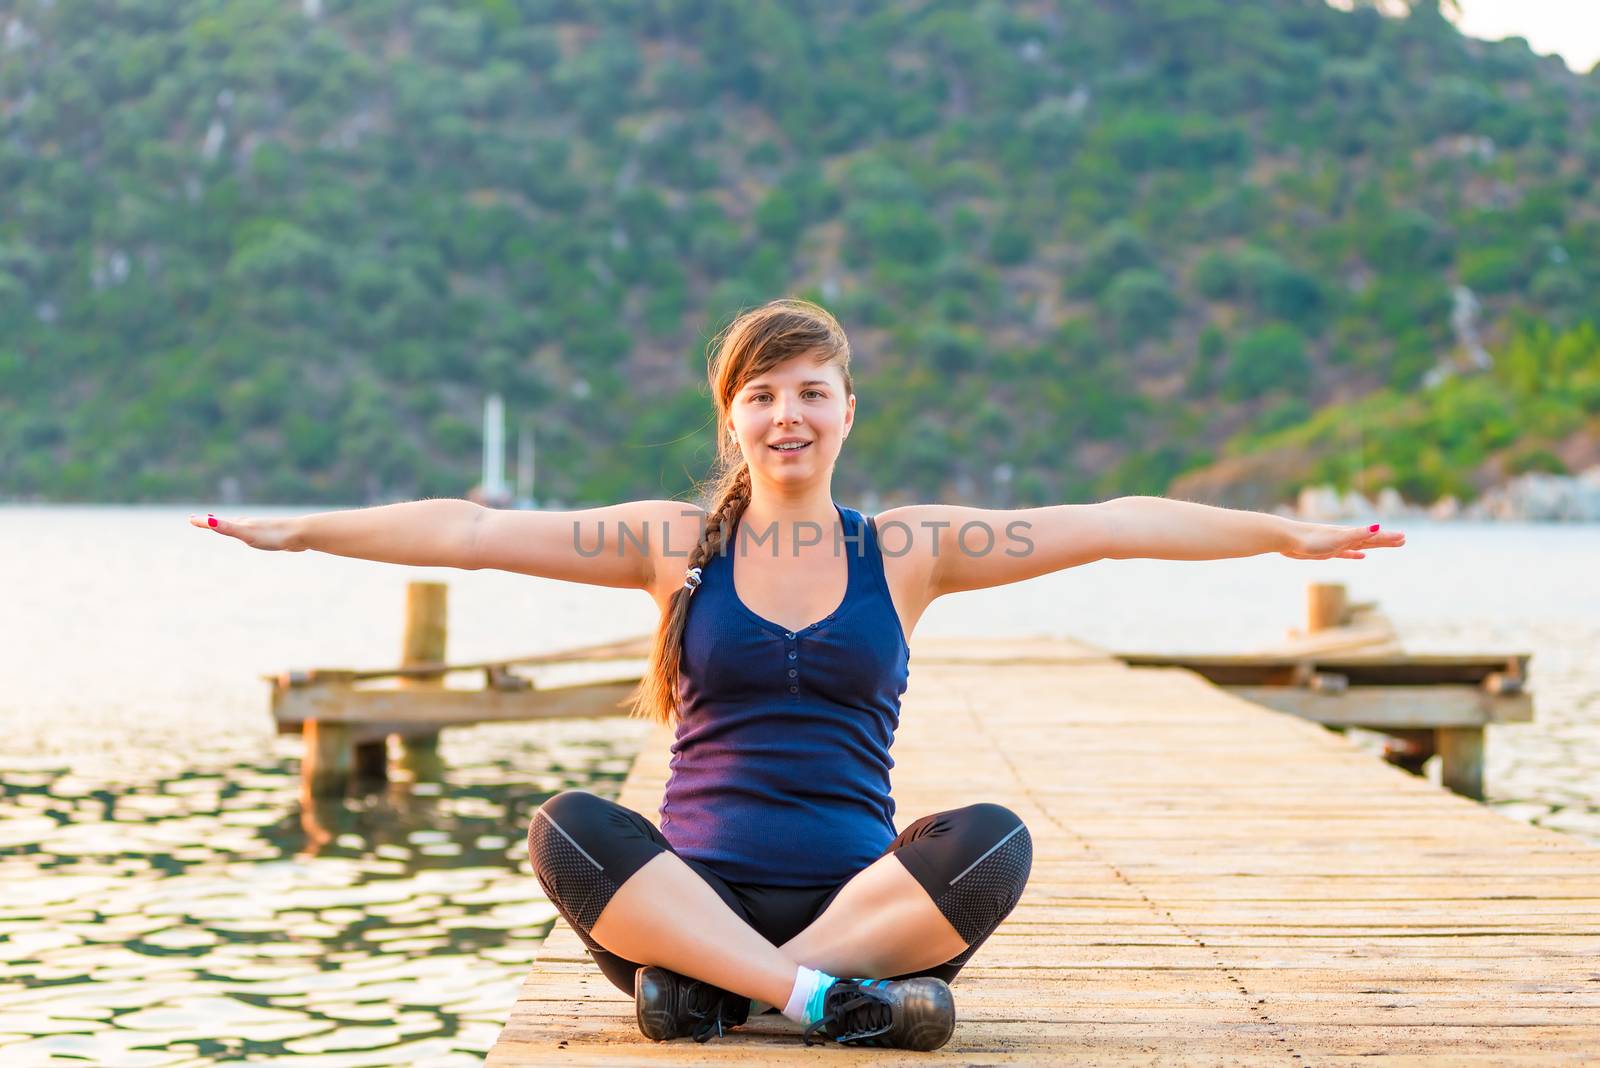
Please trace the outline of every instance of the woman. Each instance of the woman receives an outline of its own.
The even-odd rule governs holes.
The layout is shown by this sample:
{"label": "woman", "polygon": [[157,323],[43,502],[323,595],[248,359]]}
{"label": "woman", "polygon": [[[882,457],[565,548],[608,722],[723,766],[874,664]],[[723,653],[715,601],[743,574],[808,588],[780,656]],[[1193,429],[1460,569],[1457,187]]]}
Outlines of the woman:
{"label": "woman", "polygon": [[769,1005],[802,1026],[804,1038],[933,1050],[949,1040],[955,1019],[948,983],[1018,902],[1031,866],[1031,838],[1019,817],[999,805],[976,804],[924,816],[895,833],[889,751],[910,666],[907,638],[930,602],[943,594],[1006,584],[1105,558],[1215,559],[1278,552],[1297,559],[1362,558],[1367,548],[1401,546],[1404,536],[1147,497],[1014,510],[924,504],[895,508],[869,519],[832,501],[831,475],[856,413],[847,339],[832,315],[805,301],[779,300],[739,316],[714,342],[709,374],[718,425],[718,471],[700,508],[673,501],[646,501],[562,514],[487,510],[464,501],[434,500],[279,520],[190,519],[260,548],[321,551],[406,564],[495,569],[649,591],[662,615],[634,711],[677,726],[659,830],[640,814],[585,792],[567,791],[544,802],[529,826],[529,855],[542,885],[610,981],[635,997],[638,1026],[652,1039],[719,1034]]}

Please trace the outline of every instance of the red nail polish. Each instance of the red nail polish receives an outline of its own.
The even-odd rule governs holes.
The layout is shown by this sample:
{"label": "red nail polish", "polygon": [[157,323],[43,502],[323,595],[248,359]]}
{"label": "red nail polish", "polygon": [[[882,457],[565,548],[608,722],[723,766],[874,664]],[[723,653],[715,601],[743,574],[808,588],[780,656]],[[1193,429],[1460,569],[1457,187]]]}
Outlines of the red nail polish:
{"label": "red nail polish", "polygon": [[1380,524],[1374,524],[1369,528],[1369,532],[1377,532],[1380,528]]}
{"label": "red nail polish", "polygon": [[208,522],[211,527],[214,528],[218,527],[218,522],[214,515],[208,515]]}

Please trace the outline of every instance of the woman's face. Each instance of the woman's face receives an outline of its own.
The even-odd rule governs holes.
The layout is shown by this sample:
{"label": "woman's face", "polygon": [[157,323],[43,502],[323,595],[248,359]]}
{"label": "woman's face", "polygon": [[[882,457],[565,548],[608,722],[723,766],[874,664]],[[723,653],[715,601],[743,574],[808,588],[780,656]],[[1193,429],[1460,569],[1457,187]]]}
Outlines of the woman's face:
{"label": "woman's face", "polygon": [[[756,375],[734,395],[726,434],[731,429],[753,472],[778,482],[801,482],[830,472],[853,422],[855,396],[846,394],[841,373],[834,363],[819,364],[813,356],[796,356],[762,374]],[[781,451],[776,445],[784,441],[805,442],[802,448]]]}

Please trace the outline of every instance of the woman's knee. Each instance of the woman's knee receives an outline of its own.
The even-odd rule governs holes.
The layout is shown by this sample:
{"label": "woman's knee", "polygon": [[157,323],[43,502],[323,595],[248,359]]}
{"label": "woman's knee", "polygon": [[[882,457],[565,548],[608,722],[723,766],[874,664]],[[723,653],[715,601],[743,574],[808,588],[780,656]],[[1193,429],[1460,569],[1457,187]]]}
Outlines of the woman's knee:
{"label": "woman's knee", "polygon": [[546,800],[535,812],[530,822],[527,839],[529,858],[535,872],[553,898],[557,895],[551,891],[578,883],[588,883],[604,867],[582,843],[593,837],[590,831],[602,799],[582,791],[571,790],[558,794]]}
{"label": "woman's knee", "polygon": [[528,832],[528,850],[532,867],[544,892],[591,950],[598,948],[587,933],[627,875],[631,852],[638,852],[638,845],[626,839],[637,836],[625,819],[626,809],[586,791],[568,790],[547,799],[533,815]]}
{"label": "woman's knee", "polygon": [[[534,814],[528,831],[528,847],[531,864],[548,896],[560,906],[570,905],[584,913],[588,923],[621,884],[657,855],[672,849],[663,836],[647,819],[635,811],[586,791],[568,790],[547,799]],[[573,903],[585,902],[581,910]]]}
{"label": "woman's knee", "polygon": [[586,822],[616,807],[615,803],[588,791],[577,789],[570,789],[558,793],[546,799],[535,813],[536,817],[541,811],[559,822]]}
{"label": "woman's knee", "polygon": [[570,815],[601,811],[615,803],[584,789],[566,789],[547,798],[535,809],[535,814],[541,811],[559,815],[563,814]]}
{"label": "woman's knee", "polygon": [[963,839],[976,855],[954,874],[935,899],[939,907],[969,944],[986,937],[1013,909],[1021,897],[1031,871],[1033,852],[1031,834],[1025,823],[1006,806],[982,802],[957,811],[954,817],[963,824]]}
{"label": "woman's knee", "polygon": [[581,842],[591,836],[591,830],[607,802],[593,794],[578,790],[567,790],[549,798],[533,813],[528,830],[528,851],[535,871],[543,877],[548,867],[559,858],[565,860],[570,853],[580,855],[584,852]]}
{"label": "woman's knee", "polygon": [[960,823],[971,834],[996,837],[1009,833],[1019,826],[1025,826],[1024,821],[1012,810],[1001,804],[989,802],[979,802],[954,811],[950,814],[952,819]]}

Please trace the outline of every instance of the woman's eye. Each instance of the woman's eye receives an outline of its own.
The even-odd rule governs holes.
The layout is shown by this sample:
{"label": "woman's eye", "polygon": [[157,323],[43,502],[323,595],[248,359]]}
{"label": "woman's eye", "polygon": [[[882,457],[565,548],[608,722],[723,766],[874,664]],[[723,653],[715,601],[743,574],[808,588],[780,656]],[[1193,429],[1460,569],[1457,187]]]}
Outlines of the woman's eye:
{"label": "woman's eye", "polygon": [[[752,402],[761,402],[765,399],[769,398],[770,394],[764,392],[753,395],[749,398]],[[812,389],[805,391],[805,395],[814,395],[819,398],[825,396],[820,391]]]}

